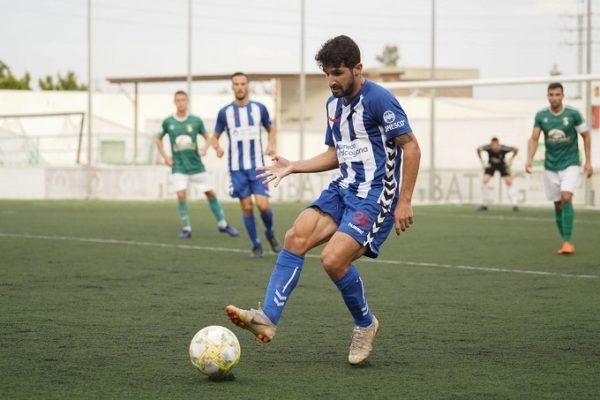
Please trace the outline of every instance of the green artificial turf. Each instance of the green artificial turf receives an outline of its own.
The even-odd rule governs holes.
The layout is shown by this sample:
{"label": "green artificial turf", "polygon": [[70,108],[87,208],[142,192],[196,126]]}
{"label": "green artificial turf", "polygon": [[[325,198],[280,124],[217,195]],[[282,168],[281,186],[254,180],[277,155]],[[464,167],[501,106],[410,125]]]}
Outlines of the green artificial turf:
{"label": "green artificial turf", "polygon": [[[219,233],[205,201],[190,203],[194,231],[191,240],[180,240],[176,202],[27,201],[0,201],[0,397],[4,399],[539,399],[598,399],[600,392],[600,212],[577,210],[573,240],[578,252],[572,256],[556,256],[560,243],[551,208],[524,208],[518,214],[501,207],[482,213],[464,205],[415,207],[415,225],[398,238],[392,233],[375,263],[365,259],[356,262],[364,280],[371,309],[382,324],[369,365],[354,369],[346,361],[353,324],[340,296],[320,266],[317,248],[307,256],[301,279],[286,308],[273,343],[264,345],[229,323],[222,310],[226,304],[255,308],[262,299],[276,257],[269,253],[262,259],[248,259],[250,244],[243,229],[239,207],[234,202],[224,205],[228,220],[242,232],[236,239]],[[188,347],[193,334],[206,325],[229,326],[239,338],[243,351],[232,382],[211,382],[197,372],[189,361]],[[282,203],[274,205],[277,233],[281,239],[304,204]]]}

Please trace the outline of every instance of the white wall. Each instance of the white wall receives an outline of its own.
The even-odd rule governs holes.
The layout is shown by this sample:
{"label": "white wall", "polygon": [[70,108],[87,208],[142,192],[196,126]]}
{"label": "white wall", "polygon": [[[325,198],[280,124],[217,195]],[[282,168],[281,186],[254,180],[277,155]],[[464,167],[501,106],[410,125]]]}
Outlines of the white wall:
{"label": "white wall", "polygon": [[[496,136],[505,144],[517,146],[521,151],[514,163],[515,186],[524,202],[545,203],[538,175],[528,178],[522,174],[534,113],[546,105],[545,98],[537,101],[502,99],[498,100],[457,98],[441,98],[436,100],[435,153],[438,186],[434,195],[439,202],[478,203],[480,195],[480,165],[475,152],[476,147],[489,142],[491,137]],[[0,198],[85,198],[88,194],[88,172],[84,167],[75,165],[75,150],[72,144],[53,138],[51,143],[66,151],[60,160],[51,163],[48,156],[36,167],[23,165],[23,156],[19,165],[0,165]],[[121,166],[101,165],[94,161],[94,171],[91,176],[91,197],[123,199],[154,199],[171,197],[168,186],[169,169],[163,165]],[[72,92],[46,92],[0,91],[1,114],[86,111],[86,93]],[[96,143],[102,139],[125,138],[129,152],[132,147],[133,106],[130,100],[123,94],[94,94],[94,139]],[[421,171],[415,196],[417,201],[424,202],[427,197],[430,139],[429,98],[401,98],[400,101],[407,114],[422,151]],[[140,153],[138,160],[158,160],[152,141],[158,123],[173,112],[172,96],[161,94],[140,94],[139,127],[144,135],[139,139]],[[302,195],[298,191],[299,178],[293,177],[273,192],[274,199],[311,199],[326,183],[331,174],[308,178]],[[211,131],[218,109],[232,100],[230,95],[201,96],[196,94],[192,99],[193,111],[206,121],[207,129]],[[74,128],[66,125],[64,119],[43,119],[19,120],[25,133],[41,137]],[[216,189],[223,199],[227,198],[227,176],[225,159],[217,159],[213,151],[205,159],[206,166],[216,177],[218,184]],[[290,159],[297,159],[300,153],[298,132],[288,130],[278,133],[278,153]],[[305,157],[310,157],[324,150],[324,132],[316,130],[305,134]],[[600,142],[597,138],[599,131],[593,131],[593,164],[597,170],[600,166]],[[8,129],[7,121],[0,118],[0,159],[2,155]],[[600,200],[595,193],[600,191],[597,173],[587,189],[593,191],[594,203],[600,207]],[[272,98],[256,98],[268,105],[274,116]],[[581,108],[581,102],[568,100],[568,104]],[[577,201],[583,202],[583,192],[576,196]],[[86,161],[84,142],[82,162]]]}

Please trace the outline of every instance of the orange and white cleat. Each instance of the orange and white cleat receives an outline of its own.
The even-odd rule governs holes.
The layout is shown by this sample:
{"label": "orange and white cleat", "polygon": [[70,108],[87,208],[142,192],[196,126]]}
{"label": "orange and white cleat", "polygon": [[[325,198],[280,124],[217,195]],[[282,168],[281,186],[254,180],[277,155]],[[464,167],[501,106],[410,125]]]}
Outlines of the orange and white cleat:
{"label": "orange and white cleat", "polygon": [[575,249],[574,245],[569,242],[565,241],[562,246],[557,252],[557,254],[562,255],[570,255],[575,253]]}
{"label": "orange and white cleat", "polygon": [[254,309],[246,310],[238,308],[232,305],[228,305],[225,309],[225,312],[228,318],[236,325],[241,328],[248,330],[254,334],[258,340],[264,343],[270,342],[273,338],[276,330],[276,327],[260,308],[259,310]]}

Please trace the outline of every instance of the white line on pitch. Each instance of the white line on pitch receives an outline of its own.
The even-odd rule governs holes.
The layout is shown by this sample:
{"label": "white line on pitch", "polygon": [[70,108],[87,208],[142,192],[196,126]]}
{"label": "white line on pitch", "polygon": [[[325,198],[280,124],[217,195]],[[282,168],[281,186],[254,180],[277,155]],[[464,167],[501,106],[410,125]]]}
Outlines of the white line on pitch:
{"label": "white line on pitch", "polygon": [[[79,238],[63,236],[34,235],[28,234],[18,234],[0,233],[0,237],[8,237],[28,239],[68,241],[106,244],[129,245],[150,247],[171,248],[236,253],[247,253],[247,250],[228,248],[165,243],[133,241],[111,239],[89,238]],[[371,259],[364,257],[361,262],[395,265],[401,265],[440,268],[483,271],[488,272],[508,273],[563,277],[567,278],[598,279],[600,275],[587,275],[560,273],[554,272],[513,269],[497,267],[482,267],[423,262]],[[319,256],[310,254],[305,257],[312,258],[318,258]]]}

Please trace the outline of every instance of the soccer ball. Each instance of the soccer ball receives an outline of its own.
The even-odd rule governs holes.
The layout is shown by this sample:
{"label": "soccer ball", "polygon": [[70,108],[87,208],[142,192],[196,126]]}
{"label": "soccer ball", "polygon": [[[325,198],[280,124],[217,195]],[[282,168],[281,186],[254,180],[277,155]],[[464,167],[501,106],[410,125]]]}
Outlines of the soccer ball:
{"label": "soccer ball", "polygon": [[239,342],[236,336],[227,328],[220,326],[208,326],[197,332],[190,343],[189,353],[192,364],[203,374],[211,378],[217,378],[225,376],[239,361],[241,350]]}

